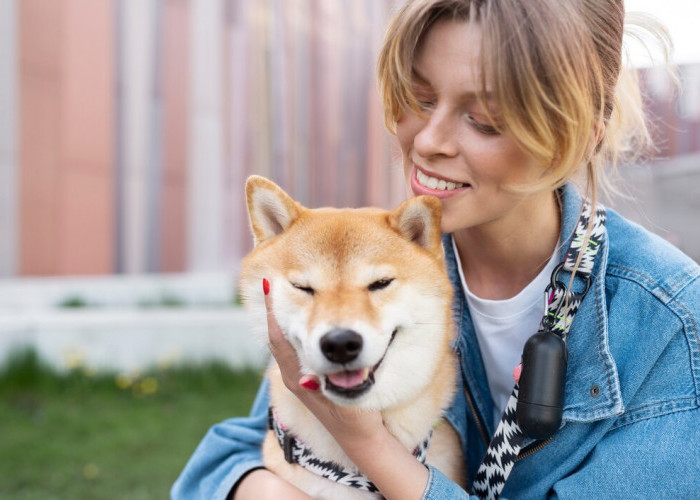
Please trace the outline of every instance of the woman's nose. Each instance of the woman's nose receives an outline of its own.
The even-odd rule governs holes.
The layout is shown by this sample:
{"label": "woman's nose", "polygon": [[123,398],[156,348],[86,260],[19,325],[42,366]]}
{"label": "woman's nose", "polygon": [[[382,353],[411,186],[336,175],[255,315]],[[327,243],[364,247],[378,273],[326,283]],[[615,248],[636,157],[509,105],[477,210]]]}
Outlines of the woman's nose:
{"label": "woman's nose", "polygon": [[454,121],[445,113],[437,109],[431,112],[424,120],[423,125],[414,138],[414,147],[417,153],[422,157],[427,158],[437,156],[453,156],[457,154],[456,140],[455,136],[457,131]]}

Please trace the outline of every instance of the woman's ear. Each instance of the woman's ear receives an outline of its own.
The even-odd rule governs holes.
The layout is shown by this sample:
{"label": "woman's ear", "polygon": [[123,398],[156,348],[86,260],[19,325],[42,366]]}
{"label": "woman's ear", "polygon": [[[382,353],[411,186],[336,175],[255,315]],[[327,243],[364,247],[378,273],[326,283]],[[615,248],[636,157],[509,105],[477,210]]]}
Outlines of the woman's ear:
{"label": "woman's ear", "polygon": [[595,152],[599,151],[605,136],[606,129],[606,125],[602,120],[597,122],[593,126],[593,136],[592,138],[593,144],[590,145],[590,151]]}
{"label": "woman's ear", "polygon": [[266,240],[284,232],[301,214],[303,207],[273,182],[261,176],[252,176],[247,179],[245,190],[250,224],[254,237],[256,246]]}

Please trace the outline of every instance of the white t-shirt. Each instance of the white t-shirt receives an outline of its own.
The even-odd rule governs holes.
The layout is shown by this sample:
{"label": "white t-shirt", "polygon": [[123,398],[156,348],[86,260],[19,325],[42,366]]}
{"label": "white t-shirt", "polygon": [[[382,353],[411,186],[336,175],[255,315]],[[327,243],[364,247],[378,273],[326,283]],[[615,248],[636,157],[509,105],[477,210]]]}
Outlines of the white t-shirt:
{"label": "white t-shirt", "polygon": [[465,280],[456,244],[452,238],[452,242],[462,286],[464,290],[481,353],[492,398],[495,426],[499,422],[514,386],[513,370],[519,363],[525,342],[538,330],[544,311],[544,291],[550,280],[552,272],[556,266],[558,253],[556,249],[545,268],[522,290],[514,297],[503,300],[491,300],[478,297],[470,291]]}

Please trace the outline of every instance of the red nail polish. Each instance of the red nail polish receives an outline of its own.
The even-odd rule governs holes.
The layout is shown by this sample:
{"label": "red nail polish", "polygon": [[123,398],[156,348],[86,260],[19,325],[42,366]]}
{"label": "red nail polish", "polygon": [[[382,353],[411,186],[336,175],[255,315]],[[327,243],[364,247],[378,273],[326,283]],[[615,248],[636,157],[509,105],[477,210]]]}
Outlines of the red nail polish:
{"label": "red nail polish", "polygon": [[268,295],[270,290],[270,284],[268,280],[264,278],[263,279],[263,290],[265,295]]}
{"label": "red nail polish", "polygon": [[521,375],[522,369],[522,364],[519,364],[514,368],[513,373],[513,377],[516,383],[518,383]]}
{"label": "red nail polish", "polygon": [[308,390],[314,391],[318,390],[320,386],[318,382],[316,380],[312,379],[308,379],[303,382],[301,382],[301,386]]}

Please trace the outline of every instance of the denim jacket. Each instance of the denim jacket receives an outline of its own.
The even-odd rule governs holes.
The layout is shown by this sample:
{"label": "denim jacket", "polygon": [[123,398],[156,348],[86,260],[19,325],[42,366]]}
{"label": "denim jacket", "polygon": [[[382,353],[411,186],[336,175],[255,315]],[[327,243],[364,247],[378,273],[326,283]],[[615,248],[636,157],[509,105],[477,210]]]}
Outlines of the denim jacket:
{"label": "denim jacket", "polygon": [[[562,428],[548,441],[525,443],[502,492],[502,499],[579,498],[700,498],[700,267],[676,248],[609,209],[606,235],[594,266],[592,285],[573,322],[567,338],[568,362]],[[260,445],[265,434],[268,401],[267,382],[263,382],[249,417],[229,419],[210,428],[171,490],[172,499],[225,499],[234,484],[249,470],[262,466]],[[480,352],[460,282],[452,246],[444,242],[448,270],[456,293],[455,313],[460,333],[456,347],[460,356],[461,374],[457,396],[445,415],[460,435],[466,460],[467,478],[470,486],[494,431],[491,397]],[[566,184],[560,192],[562,212],[562,260],[578,218],[582,200],[575,187]],[[423,499],[446,499],[467,498],[467,493],[431,466],[429,480]]]}

